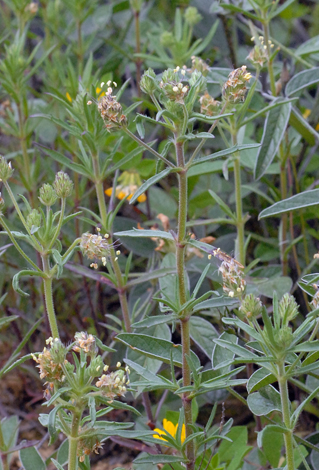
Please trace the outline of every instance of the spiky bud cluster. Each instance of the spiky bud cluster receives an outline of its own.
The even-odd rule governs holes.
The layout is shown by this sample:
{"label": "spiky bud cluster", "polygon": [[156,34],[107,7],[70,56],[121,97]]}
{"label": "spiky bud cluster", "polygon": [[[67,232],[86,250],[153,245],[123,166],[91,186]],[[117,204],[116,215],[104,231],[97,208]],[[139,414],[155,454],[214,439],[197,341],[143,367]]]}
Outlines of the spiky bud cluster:
{"label": "spiky bud cluster", "polygon": [[202,17],[199,13],[196,7],[188,7],[185,12],[184,16],[186,23],[192,26],[196,25],[197,23],[201,21]]}
{"label": "spiky bud cluster", "polygon": [[192,63],[191,71],[194,72],[195,70],[202,73],[202,74],[205,78],[207,76],[209,71],[209,67],[207,63],[203,60],[200,58],[196,56],[193,56],[191,57]]}
{"label": "spiky bud cluster", "polygon": [[72,193],[73,189],[73,183],[70,178],[67,174],[61,171],[56,174],[55,179],[53,183],[53,187],[55,191],[57,196],[62,199],[69,197]]}
{"label": "spiky bud cluster", "polygon": [[8,163],[6,159],[2,156],[0,158],[0,181],[6,182],[12,175],[14,171],[12,168],[11,162]]}
{"label": "spiky bud cluster", "polygon": [[165,47],[169,48],[175,45],[176,40],[172,32],[166,31],[164,31],[161,36],[160,39],[161,44]]}
{"label": "spiky bud cluster", "polygon": [[200,97],[201,113],[206,115],[209,116],[213,116],[219,113],[221,102],[217,100],[215,100],[206,90],[205,94]]}
{"label": "spiky bud cluster", "polygon": [[242,301],[241,305],[239,309],[248,319],[255,318],[259,316],[262,312],[262,304],[259,298],[254,295],[253,293],[246,295]]}
{"label": "spiky bud cluster", "polygon": [[74,347],[73,345],[73,350],[77,352],[79,352],[82,350],[86,353],[90,355],[96,354],[98,351],[98,349],[96,345],[96,341],[95,337],[91,334],[89,334],[86,332],[77,332],[75,335],[75,339],[76,341]]}
{"label": "spiky bud cluster", "polygon": [[279,312],[280,316],[282,319],[282,325],[286,325],[295,318],[298,314],[298,305],[295,300],[295,298],[291,295],[287,293],[282,297],[282,298],[279,303]]}
{"label": "spiky bud cluster", "polygon": [[37,209],[33,209],[28,215],[26,219],[26,223],[28,228],[31,230],[33,226],[34,227],[40,227],[41,225],[42,217],[40,213]]}
{"label": "spiky bud cluster", "polygon": [[154,93],[158,88],[156,81],[156,75],[153,69],[149,68],[142,76],[140,82],[140,87],[143,92],[148,94],[150,95]]}
{"label": "spiky bud cluster", "polygon": [[214,256],[222,260],[222,264],[219,268],[219,272],[222,276],[223,284],[223,289],[226,294],[230,297],[237,297],[241,298],[245,290],[246,282],[244,278],[244,267],[234,259],[224,253],[219,250],[221,249],[215,249],[214,252]]}
{"label": "spiky bud cluster", "polygon": [[77,453],[80,462],[84,462],[86,456],[88,456],[92,453],[99,454],[99,448],[100,450],[103,446],[100,441],[96,436],[88,436],[78,440]]}
{"label": "spiky bud cluster", "polygon": [[142,7],[143,1],[144,0],[130,0],[130,5],[132,9],[136,12],[140,12]]}
{"label": "spiky bud cluster", "polygon": [[49,184],[43,184],[39,191],[39,199],[42,204],[49,207],[53,205],[56,201],[58,196],[57,195],[53,187]]}
{"label": "spiky bud cluster", "polygon": [[106,239],[109,237],[102,237],[101,235],[93,234],[86,232],[81,237],[80,247],[83,253],[88,259],[95,260],[99,260],[103,261],[103,258],[108,258],[110,254],[110,247]]}
{"label": "spiky bud cluster", "polygon": [[184,103],[184,99],[188,92],[189,88],[188,86],[183,84],[180,80],[178,73],[180,69],[178,66],[176,69],[168,69],[162,73],[162,79],[160,83],[160,87],[167,98],[172,101],[178,103]]}
{"label": "spiky bud cluster", "polygon": [[48,383],[63,382],[65,378],[63,371],[62,366],[65,362],[66,350],[62,343],[61,343],[59,339],[55,339],[49,338],[46,342],[50,347],[49,349],[45,347],[42,352],[38,356],[32,355],[33,360],[38,364],[39,371],[41,379],[46,379]]}
{"label": "spiky bud cluster", "polygon": [[[128,383],[125,371],[121,370],[123,369],[107,374],[103,374],[96,383],[96,385],[101,391],[104,396],[112,401],[116,396],[124,396],[126,391],[126,384]],[[126,372],[130,373],[129,370],[126,366]]]}
{"label": "spiky bud cluster", "polygon": [[255,66],[259,66],[261,67],[267,62],[268,58],[267,51],[264,47],[256,44],[247,57],[248,60],[252,62]]}
{"label": "spiky bud cluster", "polygon": [[110,132],[115,129],[119,129],[119,128],[127,125],[127,119],[123,112],[121,104],[117,100],[116,96],[112,95],[113,88],[109,87],[106,93],[99,101],[98,105],[98,109],[105,123],[106,129]]}
{"label": "spiky bud cluster", "polygon": [[275,331],[274,334],[274,338],[278,348],[280,351],[285,350],[290,347],[293,337],[292,329],[288,326],[284,326],[280,329]]}
{"label": "spiky bud cluster", "polygon": [[246,84],[252,78],[251,74],[247,72],[247,67],[243,65],[243,66],[232,71],[229,75],[227,80],[224,84],[222,88],[222,92],[224,99],[232,103],[236,103],[245,101],[245,98],[247,90]]}

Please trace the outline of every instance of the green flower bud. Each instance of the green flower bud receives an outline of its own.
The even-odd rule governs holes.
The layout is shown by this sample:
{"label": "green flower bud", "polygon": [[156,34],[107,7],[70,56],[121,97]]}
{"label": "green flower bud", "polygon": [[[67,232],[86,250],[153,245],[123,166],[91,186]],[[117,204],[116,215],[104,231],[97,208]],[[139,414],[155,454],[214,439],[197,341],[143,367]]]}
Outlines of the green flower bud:
{"label": "green flower bud", "polygon": [[160,39],[161,44],[165,47],[169,48],[175,45],[176,40],[172,32],[164,31],[161,36]]}
{"label": "green flower bud", "polygon": [[73,183],[67,174],[61,171],[56,174],[56,176],[53,185],[53,187],[58,197],[63,199],[70,196],[72,193],[73,187]]}
{"label": "green flower bud", "polygon": [[228,79],[223,85],[222,92],[224,99],[231,103],[244,102],[247,90],[246,84],[252,77],[252,75],[246,71],[247,67],[243,66],[234,70],[229,74]]}
{"label": "green flower bud", "polygon": [[3,215],[2,210],[3,210],[5,206],[5,202],[1,194],[1,191],[0,194],[0,216]]}
{"label": "green flower bud", "polygon": [[177,103],[184,103],[184,97],[188,94],[189,87],[181,82],[178,75],[179,67],[174,70],[168,69],[162,73],[162,79],[160,83],[160,87],[165,95],[168,99]]}
{"label": "green flower bud", "polygon": [[262,304],[259,298],[257,296],[256,298],[254,294],[250,294],[246,295],[242,302],[239,310],[249,319],[260,315],[262,311]]}
{"label": "green flower bud", "polygon": [[99,101],[98,105],[98,109],[105,123],[106,128],[110,133],[113,129],[117,130],[122,127],[127,125],[127,120],[126,116],[122,112],[122,108],[121,104],[117,101],[116,96],[112,96],[112,88],[109,88],[107,92]]}
{"label": "green flower bud", "polygon": [[292,321],[298,314],[298,305],[295,300],[295,298],[291,295],[287,293],[282,297],[282,298],[279,304],[279,313],[282,319],[282,321],[283,325],[287,325],[289,321]]}
{"label": "green flower bud", "polygon": [[196,7],[188,7],[185,12],[184,15],[185,20],[190,26],[194,26],[195,25],[200,21],[201,21],[202,17],[198,12],[198,11]]}
{"label": "green flower bud", "polygon": [[189,80],[189,84],[191,87],[196,85],[196,90],[198,94],[201,94],[205,92],[207,84],[207,82],[205,78],[202,73],[196,70],[191,74],[191,76]]}
{"label": "green flower bud", "polygon": [[218,114],[220,110],[221,102],[217,100],[215,100],[206,90],[205,94],[200,97],[201,113],[206,115],[209,116],[213,116]]}
{"label": "green flower bud", "polygon": [[6,159],[2,156],[0,158],[0,181],[6,182],[12,175],[14,170],[12,169],[11,162],[8,163]]}
{"label": "green flower bud", "polygon": [[143,75],[141,78],[140,83],[140,87],[143,92],[149,94],[153,94],[158,88],[156,81],[156,75],[153,69],[149,68]]}
{"label": "green flower bud", "polygon": [[251,61],[255,66],[261,66],[261,67],[267,62],[268,58],[267,53],[267,49],[263,48],[265,47],[261,45],[256,45],[251,51],[247,57],[247,59]]}
{"label": "green flower bud", "polygon": [[207,63],[200,58],[195,56],[192,56],[192,66],[191,71],[194,72],[195,70],[202,73],[203,76],[207,76],[210,68],[209,67]]}
{"label": "green flower bud", "polygon": [[33,209],[28,215],[26,219],[26,223],[29,229],[31,230],[32,227],[40,227],[42,219],[42,217],[40,213],[37,209]]}
{"label": "green flower bud", "polygon": [[51,206],[55,203],[57,199],[57,195],[53,187],[49,184],[45,184],[40,188],[39,193],[39,198],[40,202],[46,206],[50,207]]}
{"label": "green flower bud", "polygon": [[275,331],[274,335],[275,341],[276,342],[279,349],[281,351],[288,349],[291,343],[293,338],[293,334],[291,328],[287,326],[283,326],[280,330]]}
{"label": "green flower bud", "polygon": [[144,0],[130,0],[130,5],[132,9],[136,12],[140,12],[142,7],[143,1]]}

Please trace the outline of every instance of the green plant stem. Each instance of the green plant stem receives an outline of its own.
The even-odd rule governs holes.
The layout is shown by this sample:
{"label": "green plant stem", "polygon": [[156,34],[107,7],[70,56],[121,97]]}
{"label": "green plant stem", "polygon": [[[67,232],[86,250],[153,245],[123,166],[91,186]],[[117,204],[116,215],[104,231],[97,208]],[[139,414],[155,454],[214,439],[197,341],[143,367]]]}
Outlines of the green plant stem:
{"label": "green plant stem", "polygon": [[265,17],[266,13],[264,13],[263,26],[264,38],[264,42],[267,48],[268,62],[268,71],[270,83],[271,92],[274,97],[277,95],[276,90],[276,86],[274,73],[273,68],[273,63],[271,59],[270,58],[272,54],[271,55],[271,50],[269,42],[270,38],[269,29],[269,22],[267,18]]}
{"label": "green plant stem", "polygon": [[78,54],[79,75],[82,75],[83,69],[83,49],[82,30],[82,24],[81,20],[77,19],[76,21],[77,33],[77,41],[78,51],[77,56]]}
{"label": "green plant stem", "polygon": [[81,415],[81,412],[73,412],[71,428],[71,435],[67,437],[69,441],[68,470],[77,470],[77,464],[78,460],[77,456],[78,438],[78,433]]}
{"label": "green plant stem", "polygon": [[[117,284],[117,288],[124,322],[125,328],[127,332],[131,332],[131,324],[130,320],[128,304],[125,289],[125,284],[124,279],[116,258],[116,254],[113,245],[113,240],[111,236],[107,240],[109,247],[111,264],[116,278]],[[95,184],[97,197],[100,215],[102,222],[103,227],[106,229],[107,221],[107,211],[103,186],[103,183],[100,179],[100,167],[99,162],[98,155],[92,155],[92,159],[93,167],[95,178]]]}
{"label": "green plant stem", "polygon": [[[202,148],[206,142],[208,140],[206,139],[202,139],[195,149],[187,164],[187,168],[189,168],[193,161],[199,153]],[[216,119],[211,126],[208,131],[210,133],[212,133],[220,120]],[[224,113],[228,103],[228,101],[225,101],[220,113],[221,115]]]}
{"label": "green plant stem", "polygon": [[31,234],[31,232],[26,223],[26,221],[18,205],[10,187],[7,181],[3,183],[6,189],[15,208],[18,214],[20,219],[32,241],[34,246],[36,250],[40,253],[42,252],[42,248],[38,241],[37,240],[34,235]]}
{"label": "green plant stem", "polygon": [[[245,267],[245,250],[244,227],[245,221],[244,221],[242,205],[241,182],[241,173],[240,156],[239,152],[236,152],[233,157],[234,167],[235,191],[236,204],[237,238],[237,253],[238,261]],[[234,122],[232,120],[231,130],[232,138],[232,142],[233,146],[237,145],[237,130]]]}
{"label": "green plant stem", "polygon": [[161,160],[167,165],[172,168],[175,168],[175,165],[173,164],[159,153],[151,147],[146,143],[140,139],[127,128],[123,127],[122,130],[140,145],[147,149],[147,150]]}
{"label": "green plant stem", "polygon": [[17,250],[21,255],[36,271],[41,272],[41,271],[35,263],[29,258],[18,244],[15,239],[9,228],[2,217],[0,215],[0,221],[2,226],[3,226],[7,233],[11,241]]}
{"label": "green plant stem", "polygon": [[[179,297],[179,301],[181,305],[185,304],[187,300],[185,277],[185,260],[187,208],[187,173],[185,167],[185,163],[183,147],[183,142],[175,142],[177,165],[182,169],[178,175],[179,187],[178,229],[176,245],[176,262],[178,282]],[[183,356],[182,364],[183,384],[185,386],[191,385],[191,373],[187,358],[191,355],[190,342],[189,320],[190,318],[189,312],[182,312],[181,327],[182,357]],[[186,432],[186,438],[192,434],[191,424],[193,423],[192,414],[191,400],[187,391],[182,397],[184,412]],[[195,463],[194,444],[192,440],[186,447],[186,454],[189,461],[186,466],[187,470],[193,470]]]}
{"label": "green plant stem", "polygon": [[[288,272],[288,254],[286,251],[288,240],[287,241],[288,221],[288,215],[289,214],[285,213],[281,215],[281,229],[280,244],[280,248],[282,267],[282,272],[283,276],[287,276]],[[286,167],[287,159],[284,153],[282,144],[281,143],[279,148],[280,162],[280,179],[281,199],[284,200],[287,198],[287,182]]]}
{"label": "green plant stem", "polygon": [[55,232],[49,245],[48,250],[49,250],[52,248],[60,233],[64,217],[65,212],[66,200],[67,199],[63,198],[61,200],[61,209],[58,224],[56,228]]}
{"label": "green plant stem", "polygon": [[52,276],[50,272],[49,262],[48,255],[42,255],[43,271],[46,276],[43,281],[44,285],[45,304],[49,322],[52,336],[54,338],[59,338],[59,334],[54,306],[53,298],[52,281]]}
{"label": "green plant stem", "polygon": [[2,466],[3,470],[9,470],[8,458],[7,455],[2,453],[1,451],[4,451],[6,448],[6,446],[2,430],[2,424],[0,421],[0,457],[2,464]]}
{"label": "green plant stem", "polygon": [[294,467],[293,439],[293,430],[291,429],[290,410],[290,404],[288,392],[288,384],[286,376],[284,363],[281,361],[278,365],[278,381],[281,399],[283,421],[288,431],[284,434],[284,438],[286,450],[286,454],[287,470],[295,470]]}
{"label": "green plant stem", "polygon": [[[140,29],[140,11],[134,11],[135,29],[135,41],[136,45],[135,48],[136,54],[140,54],[141,50]],[[141,60],[138,56],[135,61],[136,65],[136,78],[137,94],[139,98],[141,95],[140,83],[141,77],[141,70],[142,62]]]}

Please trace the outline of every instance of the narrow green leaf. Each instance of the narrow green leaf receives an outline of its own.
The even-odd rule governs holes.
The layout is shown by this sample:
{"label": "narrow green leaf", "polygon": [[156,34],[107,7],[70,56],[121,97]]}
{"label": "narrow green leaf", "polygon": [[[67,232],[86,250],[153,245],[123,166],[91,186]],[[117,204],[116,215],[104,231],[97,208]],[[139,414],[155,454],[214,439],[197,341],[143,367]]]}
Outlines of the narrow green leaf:
{"label": "narrow green leaf", "polygon": [[286,85],[285,92],[287,96],[291,96],[296,93],[313,84],[319,82],[319,67],[316,67],[309,70],[305,70],[294,75]]}
{"label": "narrow green leaf", "polygon": [[295,54],[300,56],[307,55],[319,52],[319,35],[318,35],[301,44],[295,51]]}
{"label": "narrow green leaf", "polygon": [[133,230],[131,230],[119,232],[114,233],[115,236],[122,237],[138,237],[136,238],[143,237],[152,238],[154,237],[172,240],[174,240],[172,235],[171,233],[157,230],[147,230],[141,229],[141,230],[133,228]]}
{"label": "narrow green leaf", "polygon": [[260,144],[256,143],[257,144],[250,144],[236,145],[224,150],[208,155],[204,157],[198,158],[193,161],[192,166],[196,164],[203,163],[203,162],[229,155],[234,153],[243,150],[260,147]]}
{"label": "narrow green leaf", "polygon": [[235,220],[235,217],[231,210],[223,200],[213,191],[209,189],[208,191],[209,193],[222,210],[232,219]]}
{"label": "narrow green leaf", "polygon": [[284,136],[291,112],[291,103],[284,103],[280,106],[272,109],[268,112],[264,127],[262,142],[262,144],[258,152],[255,168],[255,179],[259,179],[266,171],[274,159],[278,150],[280,143]]}
{"label": "narrow green leaf", "polygon": [[259,219],[282,214],[283,213],[307,207],[313,206],[319,204],[319,189],[315,189],[313,190],[305,191],[291,197],[278,202],[267,208],[262,211],[259,215]]}
{"label": "narrow green leaf", "polygon": [[156,183],[166,176],[172,171],[171,168],[166,168],[166,169],[150,178],[144,183],[138,189],[134,194],[130,200],[130,204],[134,203],[138,198],[140,196],[150,187],[154,184]]}

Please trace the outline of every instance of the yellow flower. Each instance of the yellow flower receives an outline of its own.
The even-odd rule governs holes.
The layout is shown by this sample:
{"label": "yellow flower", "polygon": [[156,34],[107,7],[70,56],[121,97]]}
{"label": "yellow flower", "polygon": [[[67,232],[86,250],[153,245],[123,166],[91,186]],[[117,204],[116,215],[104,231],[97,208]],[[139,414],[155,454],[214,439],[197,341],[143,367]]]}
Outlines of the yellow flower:
{"label": "yellow flower", "polygon": [[67,98],[69,102],[72,102],[72,98],[70,94],[67,92],[66,94],[66,98]]}
{"label": "yellow flower", "polygon": [[[130,200],[139,187],[142,185],[142,181],[138,173],[134,172],[124,171],[118,179],[119,185],[116,186],[115,193],[116,197],[121,200],[128,196],[127,199]],[[141,203],[146,201],[146,196],[143,192],[136,200]],[[110,197],[114,189],[111,187],[105,190],[105,194]]]}
{"label": "yellow flower", "polygon": [[[153,430],[158,434],[154,434],[153,437],[162,440],[166,441],[168,440],[164,437],[168,435],[169,435],[175,439],[176,437],[177,432],[178,428],[178,424],[174,425],[170,420],[164,419],[163,422],[163,426],[164,430],[157,428]],[[183,444],[186,438],[186,431],[185,424],[182,425],[181,439],[181,443]]]}
{"label": "yellow flower", "polygon": [[[312,111],[313,110],[307,109],[306,109],[303,114],[304,119],[307,119],[310,115]],[[319,123],[315,126],[315,130],[318,131],[319,131]]]}
{"label": "yellow flower", "polygon": [[[99,98],[103,97],[105,94],[104,90],[102,93],[102,89],[100,87],[96,87],[96,92]],[[69,92],[66,92],[65,96],[66,96],[67,99],[71,104],[73,100]]]}

